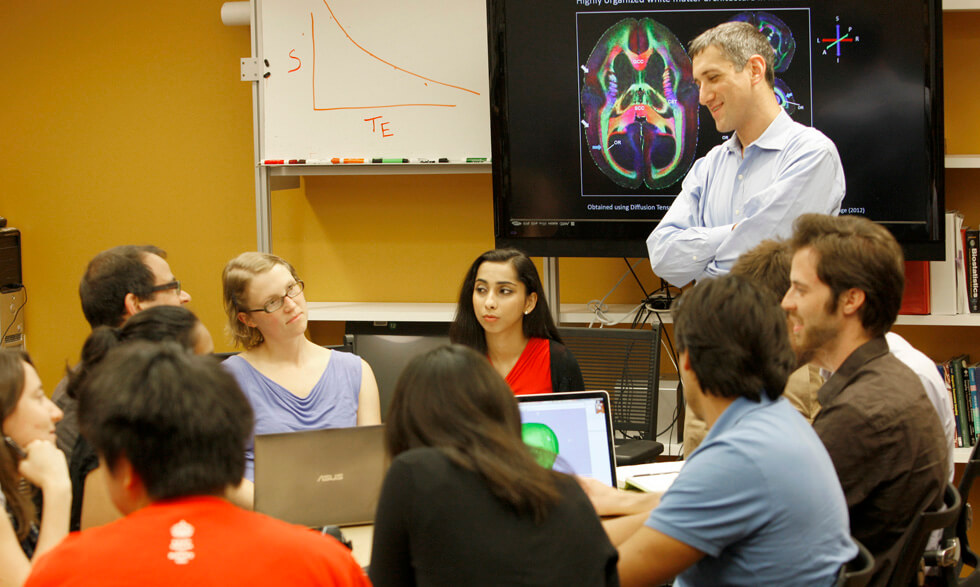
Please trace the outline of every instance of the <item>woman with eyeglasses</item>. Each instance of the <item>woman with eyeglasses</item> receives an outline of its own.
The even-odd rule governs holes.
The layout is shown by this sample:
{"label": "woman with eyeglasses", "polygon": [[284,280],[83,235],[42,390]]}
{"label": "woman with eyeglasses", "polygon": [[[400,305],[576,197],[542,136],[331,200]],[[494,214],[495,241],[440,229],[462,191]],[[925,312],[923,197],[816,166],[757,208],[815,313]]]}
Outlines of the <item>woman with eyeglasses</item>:
{"label": "woman with eyeglasses", "polygon": [[[308,315],[303,282],[288,261],[274,255],[248,251],[230,261],[223,270],[223,294],[229,332],[237,345],[243,347],[244,351],[224,361],[223,365],[233,374],[252,405],[255,415],[255,435],[381,423],[378,389],[371,367],[357,356],[324,348],[306,339]],[[246,451],[246,481],[254,481],[254,446],[250,444]]]}
{"label": "woman with eyeglasses", "polygon": [[[63,413],[44,393],[40,380],[27,354],[19,351],[0,349],[0,432],[4,438],[0,445],[0,585],[21,585],[31,571],[31,560],[56,546],[68,533],[68,521],[71,502],[71,488],[64,454],[55,446],[55,423],[61,419]],[[38,488],[43,495],[44,515],[40,523],[32,496]]]}

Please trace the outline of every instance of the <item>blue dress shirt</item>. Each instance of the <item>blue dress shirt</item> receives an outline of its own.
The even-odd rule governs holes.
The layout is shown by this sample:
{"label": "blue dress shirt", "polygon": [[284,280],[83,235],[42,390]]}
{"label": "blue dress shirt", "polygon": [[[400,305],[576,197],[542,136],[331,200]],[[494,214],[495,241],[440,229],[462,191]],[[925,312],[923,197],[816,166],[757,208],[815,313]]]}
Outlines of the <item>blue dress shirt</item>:
{"label": "blue dress shirt", "polygon": [[791,234],[793,221],[803,213],[838,214],[845,192],[844,174],[838,152],[833,142],[818,130],[796,123],[782,110],[758,139],[743,150],[736,134],[695,162],[682,184],[682,190],[663,219],[647,239],[647,246],[654,273],[677,287],[692,281],[727,273],[739,255],[767,238],[786,238]]}

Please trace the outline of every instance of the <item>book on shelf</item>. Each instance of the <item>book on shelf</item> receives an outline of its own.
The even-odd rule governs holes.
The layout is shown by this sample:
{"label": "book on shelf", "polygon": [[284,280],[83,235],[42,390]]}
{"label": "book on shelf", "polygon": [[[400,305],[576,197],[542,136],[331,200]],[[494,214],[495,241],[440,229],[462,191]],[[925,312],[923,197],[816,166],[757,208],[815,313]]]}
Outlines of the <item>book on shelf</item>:
{"label": "book on shelf", "polygon": [[930,261],[930,291],[931,313],[935,315],[952,315],[957,313],[956,264],[956,235],[959,234],[957,224],[962,225],[962,215],[955,211],[947,211],[945,215],[945,261]]}
{"label": "book on shelf", "polygon": [[[964,365],[964,376],[966,391],[969,397],[969,401],[971,410],[970,415],[972,420],[974,432],[980,435],[980,400],[978,400],[978,396],[976,374],[976,363],[971,365]],[[974,444],[978,440],[974,436]]]}
{"label": "book on shelf", "polygon": [[968,291],[969,312],[973,313],[980,313],[980,260],[977,259],[980,254],[980,230],[971,228],[966,230],[965,235],[965,256],[966,276]]}
{"label": "book on shelf", "polygon": [[966,259],[966,232],[967,228],[963,225],[963,216],[958,214],[956,222],[955,263],[956,261],[956,314],[968,314],[970,311],[968,293],[969,287],[967,282]]}
{"label": "book on shelf", "polygon": [[976,436],[969,399],[969,394],[964,377],[965,366],[969,363],[968,355],[960,355],[949,360],[955,403],[958,413],[957,417],[959,421],[962,440],[961,446],[968,447],[974,444]]}
{"label": "book on shelf", "polygon": [[899,314],[908,315],[930,315],[930,263],[926,261],[905,261],[905,285]]}
{"label": "book on shelf", "polygon": [[945,387],[949,396],[954,415],[955,435],[954,441],[955,447],[959,448],[964,447],[962,421],[959,406],[956,400],[956,396],[954,391],[951,365],[951,361],[949,360],[937,364],[937,368],[944,382]]}

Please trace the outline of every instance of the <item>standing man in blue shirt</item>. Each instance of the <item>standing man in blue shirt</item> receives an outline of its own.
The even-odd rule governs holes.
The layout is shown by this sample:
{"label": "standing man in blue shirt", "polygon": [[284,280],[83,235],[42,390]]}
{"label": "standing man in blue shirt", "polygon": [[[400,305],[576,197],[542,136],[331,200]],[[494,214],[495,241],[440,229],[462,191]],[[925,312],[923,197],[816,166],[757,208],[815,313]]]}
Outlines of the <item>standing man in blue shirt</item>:
{"label": "standing man in blue shirt", "polygon": [[727,22],[706,31],[693,40],[688,50],[693,60],[693,74],[700,91],[699,101],[709,110],[719,132],[733,135],[694,163],[669,211],[646,241],[654,273],[676,286],[727,273],[738,256],[766,238],[788,238],[795,217],[810,212],[837,215],[845,192],[844,173],[835,144],[821,132],[793,121],[778,104],[774,91],[773,50],[766,37],[747,22]]}

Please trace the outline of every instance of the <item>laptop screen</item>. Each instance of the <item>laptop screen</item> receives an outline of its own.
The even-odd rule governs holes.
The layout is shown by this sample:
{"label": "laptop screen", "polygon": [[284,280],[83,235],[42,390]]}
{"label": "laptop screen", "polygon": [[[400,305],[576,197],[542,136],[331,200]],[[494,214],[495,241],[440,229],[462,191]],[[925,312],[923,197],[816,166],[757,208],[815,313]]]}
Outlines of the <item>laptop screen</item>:
{"label": "laptop screen", "polygon": [[517,396],[522,420],[522,435],[527,444],[540,450],[535,451],[536,457],[542,464],[560,472],[594,478],[613,487],[616,487],[615,458],[613,451],[611,422],[608,396],[605,391],[562,393]]}

